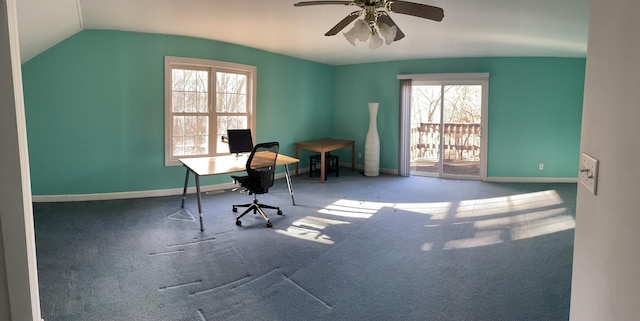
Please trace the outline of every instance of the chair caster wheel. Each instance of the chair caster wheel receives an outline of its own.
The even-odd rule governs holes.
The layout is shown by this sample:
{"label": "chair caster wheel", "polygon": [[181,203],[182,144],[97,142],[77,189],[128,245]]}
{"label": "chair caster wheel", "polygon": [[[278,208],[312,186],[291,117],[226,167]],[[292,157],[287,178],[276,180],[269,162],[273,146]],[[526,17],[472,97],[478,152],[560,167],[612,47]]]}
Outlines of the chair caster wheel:
{"label": "chair caster wheel", "polygon": [[278,215],[282,215],[283,214],[282,210],[278,209],[277,214]]}
{"label": "chair caster wheel", "polygon": [[267,222],[266,226],[269,228],[273,227],[272,226],[272,223],[271,222]]}
{"label": "chair caster wheel", "polygon": [[237,212],[238,211],[236,207],[233,207],[232,210],[233,212]]}
{"label": "chair caster wheel", "polygon": [[237,226],[241,226],[242,224],[243,223],[239,220],[235,220],[237,221],[235,222]]}

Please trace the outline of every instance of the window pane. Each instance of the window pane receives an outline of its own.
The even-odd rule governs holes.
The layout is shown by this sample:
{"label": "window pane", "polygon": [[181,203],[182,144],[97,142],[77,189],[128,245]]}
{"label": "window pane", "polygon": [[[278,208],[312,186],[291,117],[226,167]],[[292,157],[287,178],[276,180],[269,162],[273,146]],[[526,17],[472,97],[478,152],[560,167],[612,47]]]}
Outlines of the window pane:
{"label": "window pane", "polygon": [[194,136],[185,136],[184,139],[184,155],[187,156],[197,155],[196,150],[196,137]]}
{"label": "window pane", "polygon": [[424,86],[412,86],[412,121],[413,127],[420,126],[420,123],[440,123],[440,117],[441,89],[442,87],[438,85],[426,85]]}
{"label": "window pane", "polygon": [[235,119],[236,125],[237,127],[235,128],[248,128],[248,116],[234,116],[233,118]]}
{"label": "window pane", "polygon": [[[230,151],[228,145],[223,143],[221,144],[216,144],[216,153],[221,154],[226,154],[230,153]],[[220,137],[218,135],[217,140],[220,141]]]}
{"label": "window pane", "polygon": [[209,74],[207,71],[197,71],[197,87],[196,89],[198,97],[197,98],[197,112],[208,112],[208,104]]}
{"label": "window pane", "polygon": [[184,89],[184,70],[182,69],[173,69],[172,72],[172,89],[175,91],[183,91]]}
{"label": "window pane", "polygon": [[247,99],[246,95],[241,94],[229,93],[218,93],[216,99],[217,97],[217,106],[216,110],[219,112],[232,113],[247,113]]}
{"label": "window pane", "polygon": [[197,93],[193,92],[186,92],[185,95],[184,107],[184,111],[192,113],[197,111]]}
{"label": "window pane", "polygon": [[198,136],[196,137],[197,141],[197,146],[196,151],[198,155],[208,154],[208,146],[209,144],[208,135],[204,135],[202,136]]}
{"label": "window pane", "polygon": [[175,90],[172,94],[172,111],[175,112],[184,112],[184,92],[175,92]]}
{"label": "window pane", "polygon": [[444,121],[447,122],[470,123],[480,123],[481,117],[482,91],[482,85],[457,85],[453,86],[445,86],[444,115]]}
{"label": "window pane", "polygon": [[228,129],[241,129],[248,128],[248,116],[217,116],[217,131],[218,135],[225,135]]}
{"label": "window pane", "polygon": [[229,117],[223,116],[218,116],[217,119],[217,132],[218,136],[222,135],[226,135],[227,130],[229,129],[233,129],[233,127],[229,127],[228,125],[227,118]]}
{"label": "window pane", "polygon": [[197,88],[197,79],[196,74],[197,72],[193,70],[184,70],[184,91],[186,91],[195,92]]}
{"label": "window pane", "polygon": [[183,136],[184,134],[184,116],[174,116],[173,119],[173,136]]}
{"label": "window pane", "polygon": [[197,131],[197,117],[195,116],[186,116],[185,119],[185,135],[196,135]]}
{"label": "window pane", "polygon": [[197,134],[200,135],[208,135],[209,133],[209,117],[207,116],[198,116],[197,119]]}
{"label": "window pane", "polygon": [[207,93],[208,91],[208,83],[209,85],[208,78],[208,72],[206,71],[198,71],[197,74],[197,86],[196,91],[201,92]]}
{"label": "window pane", "polygon": [[208,92],[209,80],[209,72],[200,70],[178,69],[172,69],[172,112],[201,112],[205,113],[208,112],[209,96]]}
{"label": "window pane", "polygon": [[216,112],[238,113],[236,112],[245,113],[247,110],[247,96],[246,91],[247,75],[241,74],[218,72],[217,74],[216,93]]}
{"label": "window pane", "polygon": [[246,94],[246,84],[247,76],[243,74],[231,73],[221,72],[217,72],[217,92],[229,92],[241,94]]}
{"label": "window pane", "polygon": [[172,148],[173,153],[172,151],[173,156],[184,156],[184,138],[182,137],[173,137]]}
{"label": "window pane", "polygon": [[207,113],[208,111],[208,93],[204,93],[200,92],[197,95],[197,112],[203,113]]}

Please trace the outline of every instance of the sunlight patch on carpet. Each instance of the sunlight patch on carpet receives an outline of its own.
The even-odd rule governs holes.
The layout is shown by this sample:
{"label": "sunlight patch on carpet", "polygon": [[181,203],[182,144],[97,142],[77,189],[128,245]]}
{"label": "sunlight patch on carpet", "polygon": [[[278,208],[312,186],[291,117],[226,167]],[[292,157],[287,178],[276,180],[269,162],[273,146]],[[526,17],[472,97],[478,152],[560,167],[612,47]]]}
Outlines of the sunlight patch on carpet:
{"label": "sunlight patch on carpet", "polygon": [[443,247],[445,250],[458,249],[465,249],[492,245],[499,244],[503,242],[501,235],[501,231],[483,231],[478,233],[472,238],[453,240],[447,242]]}
{"label": "sunlight patch on carpet", "polygon": [[373,215],[383,207],[390,205],[386,203],[366,202],[354,200],[349,200],[341,199],[333,203],[318,211],[319,213],[338,216],[354,218],[369,218]]}
{"label": "sunlight patch on carpet", "polygon": [[350,222],[343,221],[324,218],[313,216],[307,216],[293,222],[291,226],[285,230],[276,230],[276,232],[284,235],[291,236],[296,238],[308,240],[324,244],[334,244],[334,243],[329,236],[322,233],[323,230],[330,226],[338,225],[351,224]]}
{"label": "sunlight patch on carpet", "polygon": [[471,217],[490,216],[534,209],[539,208],[555,206],[563,204],[562,199],[555,190],[543,191],[491,198],[461,201],[459,205],[456,217]]}
{"label": "sunlight patch on carpet", "polygon": [[392,206],[397,209],[413,213],[431,215],[431,220],[441,220],[445,219],[447,215],[450,211],[452,207],[452,202],[434,202],[432,203],[399,203]]}
{"label": "sunlight patch on carpet", "polygon": [[473,225],[476,231],[474,237],[449,241],[444,245],[444,249],[461,249],[493,245],[509,241],[514,241],[537,237],[570,230],[575,228],[575,219],[568,213],[566,208],[556,208],[554,209],[537,211],[499,218],[484,219],[473,222]]}

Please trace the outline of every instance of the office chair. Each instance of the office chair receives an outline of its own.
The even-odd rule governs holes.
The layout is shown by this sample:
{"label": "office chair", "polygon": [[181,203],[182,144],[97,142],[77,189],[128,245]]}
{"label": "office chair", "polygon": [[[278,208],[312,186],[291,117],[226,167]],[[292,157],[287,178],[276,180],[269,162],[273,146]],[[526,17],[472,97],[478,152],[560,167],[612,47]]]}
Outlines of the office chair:
{"label": "office chair", "polygon": [[273,186],[277,155],[279,151],[279,142],[269,142],[255,145],[246,163],[247,176],[231,176],[235,183],[239,183],[242,188],[250,194],[254,194],[254,199],[252,203],[236,205],[233,205],[233,212],[237,212],[237,207],[248,207],[243,213],[236,217],[236,225],[241,226],[242,222],[239,219],[252,210],[254,214],[259,213],[267,222],[267,227],[272,227],[272,224],[263,209],[276,209],[278,215],[283,215],[279,207],[259,203],[256,195],[268,193],[269,188]]}

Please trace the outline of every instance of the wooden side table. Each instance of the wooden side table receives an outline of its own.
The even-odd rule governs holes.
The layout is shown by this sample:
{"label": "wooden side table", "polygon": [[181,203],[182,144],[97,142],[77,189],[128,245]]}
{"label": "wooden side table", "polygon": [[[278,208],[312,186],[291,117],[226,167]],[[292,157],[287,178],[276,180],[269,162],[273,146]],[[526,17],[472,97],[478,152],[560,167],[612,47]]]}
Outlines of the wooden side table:
{"label": "wooden side table", "polygon": [[[299,150],[303,149],[320,153],[321,165],[320,171],[321,169],[320,178],[321,182],[324,184],[326,172],[325,174],[326,166],[325,168],[326,157],[325,153],[333,151],[342,148],[351,147],[352,152],[351,159],[352,166],[351,167],[352,171],[355,171],[355,144],[354,140],[348,140],[328,138],[295,143],[295,158],[299,158]],[[296,177],[299,173],[299,164],[296,163],[295,171]]]}

